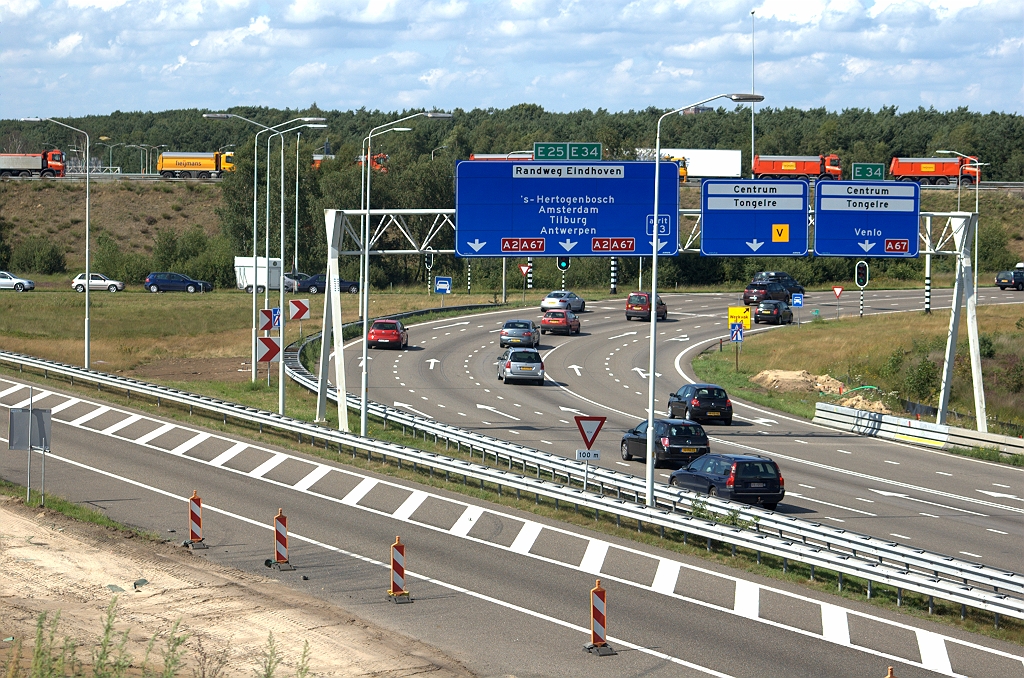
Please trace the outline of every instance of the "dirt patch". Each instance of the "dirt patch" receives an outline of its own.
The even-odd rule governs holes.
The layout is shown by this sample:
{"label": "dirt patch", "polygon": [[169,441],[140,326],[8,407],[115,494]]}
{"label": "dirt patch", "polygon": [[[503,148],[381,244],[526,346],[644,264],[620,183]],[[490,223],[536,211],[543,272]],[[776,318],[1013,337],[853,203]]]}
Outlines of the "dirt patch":
{"label": "dirt patch", "polygon": [[858,394],[852,397],[840,400],[837,404],[843,407],[847,407],[870,412],[889,415],[894,415],[896,414],[879,401],[875,401],[869,400]]}
{"label": "dirt patch", "polygon": [[[406,637],[395,643],[395,634],[353,616],[339,608],[262,577],[219,566],[171,544],[153,542],[88,523],[80,523],[53,512],[25,507],[18,499],[0,498],[0,637],[18,636],[31,646],[38,614],[60,612],[58,639],[67,635],[79,643],[78,658],[88,662],[94,645],[101,634],[106,608],[117,593],[117,632],[128,630],[128,649],[138,667],[150,638],[158,633],[157,652],[175,620],[182,619],[179,632],[190,632],[185,668],[178,673],[187,676],[196,665],[198,640],[202,641],[202,655],[226,658],[225,675],[250,677],[272,631],[284,659],[277,675],[294,675],[304,641],[310,642],[312,676],[406,676],[424,673],[442,677],[472,675],[457,663],[433,648]],[[12,643],[0,642],[0,665]],[[144,578],[148,581],[136,590],[134,584]],[[112,585],[125,589],[121,593],[107,586]]]}
{"label": "dirt patch", "polygon": [[752,377],[751,381],[768,389],[784,392],[804,392],[815,393],[840,394],[844,388],[844,384],[828,375],[813,375],[804,370],[797,371],[777,370],[765,370]]}
{"label": "dirt patch", "polygon": [[165,382],[211,381],[228,382],[239,382],[251,380],[251,362],[237,358],[197,358],[157,360],[138,367],[125,373],[128,376],[142,380]]}

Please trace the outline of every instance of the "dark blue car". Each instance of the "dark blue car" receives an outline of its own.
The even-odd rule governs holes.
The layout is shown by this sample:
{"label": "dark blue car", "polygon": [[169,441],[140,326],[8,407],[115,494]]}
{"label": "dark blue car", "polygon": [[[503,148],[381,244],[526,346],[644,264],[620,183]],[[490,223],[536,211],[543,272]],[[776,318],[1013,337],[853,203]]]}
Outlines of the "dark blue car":
{"label": "dark blue car", "polygon": [[[320,294],[326,292],[327,282],[327,278],[326,274],[319,274],[305,277],[294,282],[292,289],[293,292],[300,293]],[[339,280],[339,287],[340,291],[354,294],[359,292],[359,283],[354,281]]]}
{"label": "dark blue car", "polygon": [[213,288],[211,283],[192,279],[186,275],[170,272],[153,272],[148,275],[144,282],[144,288],[152,293],[175,291],[183,291],[188,293],[205,292],[211,292]]}
{"label": "dark blue car", "polygon": [[774,510],[785,495],[784,479],[777,464],[769,458],[755,455],[731,454],[707,454],[693,461],[686,467],[672,473],[669,481],[670,485],[697,492],[752,504],[761,503],[767,510]]}

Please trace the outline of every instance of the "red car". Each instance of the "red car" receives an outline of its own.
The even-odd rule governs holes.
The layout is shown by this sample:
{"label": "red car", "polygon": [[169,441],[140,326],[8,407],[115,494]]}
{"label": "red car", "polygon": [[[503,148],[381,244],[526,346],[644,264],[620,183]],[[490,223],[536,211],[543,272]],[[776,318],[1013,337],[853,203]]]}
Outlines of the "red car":
{"label": "red car", "polygon": [[[650,302],[650,293],[644,292],[634,292],[629,295],[626,303],[625,316],[627,321],[635,317],[648,321],[650,320],[651,307]],[[659,320],[667,320],[667,307],[660,297],[656,297],[656,312]]]}
{"label": "red car", "polygon": [[581,324],[579,319],[572,311],[566,310],[558,310],[556,311],[547,311],[542,319],[540,331],[542,335],[546,333],[565,332],[568,336],[574,333],[579,334],[581,329]]}
{"label": "red car", "polygon": [[391,347],[403,349],[408,347],[408,333],[407,329],[400,321],[391,319],[381,319],[373,322],[367,336],[368,347]]}

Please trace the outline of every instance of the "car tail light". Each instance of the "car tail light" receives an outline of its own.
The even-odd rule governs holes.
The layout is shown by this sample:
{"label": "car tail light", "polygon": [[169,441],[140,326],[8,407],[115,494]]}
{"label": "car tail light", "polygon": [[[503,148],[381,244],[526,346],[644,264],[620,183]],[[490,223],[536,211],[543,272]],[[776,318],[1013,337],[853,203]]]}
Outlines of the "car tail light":
{"label": "car tail light", "polygon": [[699,406],[699,401],[695,396],[690,402],[691,405],[694,406]]}
{"label": "car tail light", "polygon": [[775,315],[779,312],[777,307],[775,308],[773,308],[772,314]]}
{"label": "car tail light", "polygon": [[542,361],[540,364],[540,370],[543,371],[544,369],[544,364]]}
{"label": "car tail light", "polygon": [[735,483],[735,477],[736,463],[734,463],[730,469],[730,473],[726,481],[726,488],[733,488]]}
{"label": "car tail light", "polygon": [[524,332],[523,335],[524,337],[528,337],[532,336],[532,333],[528,331],[526,332]]}
{"label": "car tail light", "polygon": [[660,440],[661,445],[665,448],[669,448],[670,446],[670,441],[668,437],[662,437]]}
{"label": "car tail light", "polygon": [[505,366],[507,370],[508,369],[511,369],[512,365],[511,360],[507,361]]}
{"label": "car tail light", "polygon": [[726,402],[725,406],[727,407],[731,407],[732,406],[731,399],[727,399]]}
{"label": "car tail light", "polygon": [[780,470],[779,472],[779,477],[778,475],[780,491],[785,489],[785,482],[783,476],[782,477]]}
{"label": "car tail light", "polygon": [[501,334],[503,336],[507,336],[508,334],[507,330],[502,329]]}

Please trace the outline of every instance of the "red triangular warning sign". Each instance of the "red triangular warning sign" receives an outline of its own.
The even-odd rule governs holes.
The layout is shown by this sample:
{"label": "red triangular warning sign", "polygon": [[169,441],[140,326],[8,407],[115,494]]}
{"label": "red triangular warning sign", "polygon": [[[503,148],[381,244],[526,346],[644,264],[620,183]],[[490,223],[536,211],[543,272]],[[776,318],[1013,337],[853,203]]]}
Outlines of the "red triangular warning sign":
{"label": "red triangular warning sign", "polygon": [[520,264],[519,268],[523,276],[525,276],[529,273],[530,266],[526,264]]}
{"label": "red triangular warning sign", "polygon": [[606,421],[606,417],[576,416],[575,420],[587,449],[590,450],[595,441],[598,434]]}

